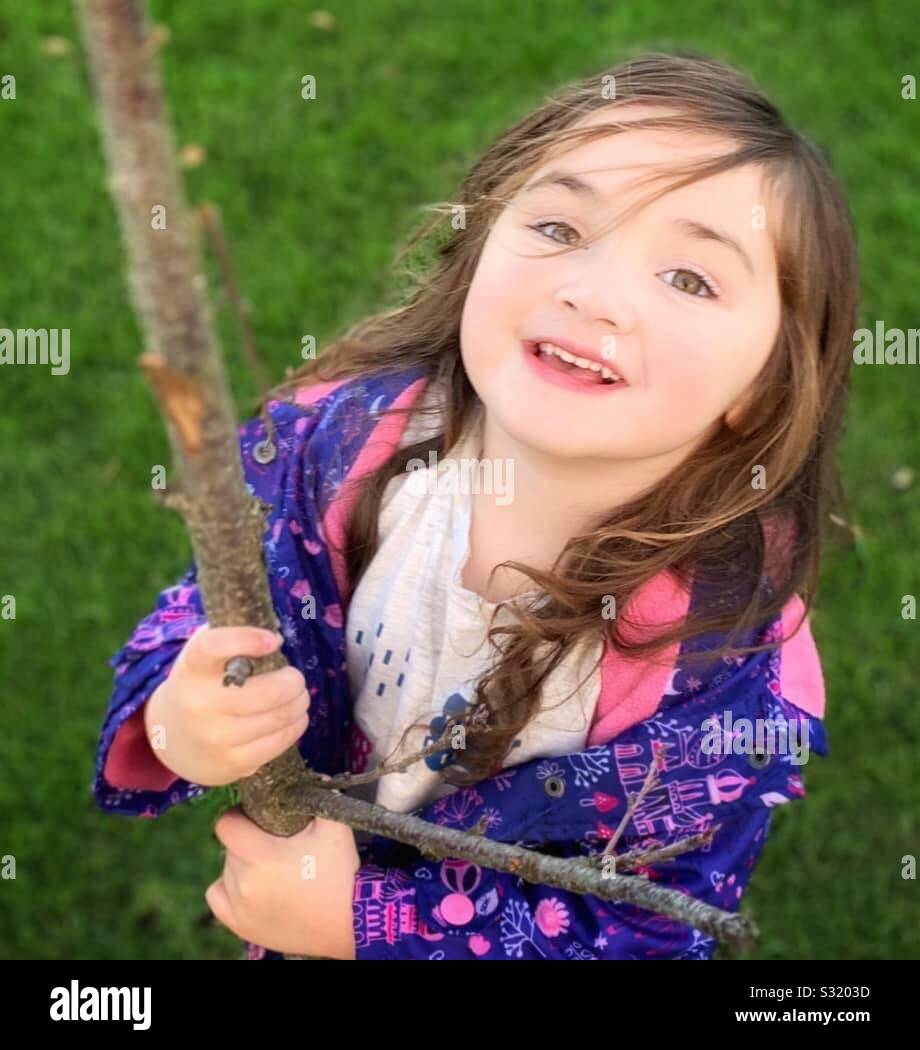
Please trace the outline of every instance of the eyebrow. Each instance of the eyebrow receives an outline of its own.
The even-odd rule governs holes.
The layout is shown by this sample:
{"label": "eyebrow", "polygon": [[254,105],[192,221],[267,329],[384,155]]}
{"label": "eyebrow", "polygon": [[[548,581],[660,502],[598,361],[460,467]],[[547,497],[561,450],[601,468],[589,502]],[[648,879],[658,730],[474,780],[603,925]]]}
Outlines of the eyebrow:
{"label": "eyebrow", "polygon": [[599,201],[603,200],[602,194],[594,186],[575,175],[554,169],[524,186],[521,192],[526,193],[532,192],[544,186],[560,186],[579,196]]}
{"label": "eyebrow", "polygon": [[[542,187],[561,187],[582,198],[601,204],[605,199],[598,189],[586,181],[575,175],[554,169],[524,186],[520,193],[531,193]],[[755,277],[755,267],[749,255],[738,241],[726,233],[694,220],[683,218],[674,220],[674,224],[684,233],[694,239],[719,243],[733,251],[738,255],[751,277]]]}

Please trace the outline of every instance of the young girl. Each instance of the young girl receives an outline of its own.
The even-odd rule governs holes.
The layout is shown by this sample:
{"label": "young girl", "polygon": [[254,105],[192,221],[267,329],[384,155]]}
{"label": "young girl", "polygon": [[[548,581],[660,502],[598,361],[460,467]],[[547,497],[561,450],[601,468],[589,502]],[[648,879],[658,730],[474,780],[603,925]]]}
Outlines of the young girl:
{"label": "young girl", "polygon": [[[766,838],[773,807],[804,795],[800,767],[812,750],[825,755],[823,677],[807,619],[817,584],[822,526],[840,495],[832,463],[844,416],[858,293],[854,238],[844,195],[818,151],[736,70],[705,58],[652,53],[563,90],[497,140],[472,169],[450,206],[451,235],[405,305],[358,324],[267,396],[261,417],[240,427],[242,463],[252,493],[272,506],[265,542],[266,567],[291,669],[251,678],[241,690],[221,688],[222,667],[234,654],[259,653],[264,631],[207,627],[193,565],[113,658],[115,688],[101,737],[94,793],[101,807],[150,818],[216,784],[232,782],[296,743],[312,769],[327,774],[372,770],[437,739],[448,719],[465,719],[465,747],[442,751],[352,792],[396,810],[563,857],[603,851],[654,763],[660,778],[625,824],[616,852],[664,846],[715,827],[711,843],[637,873],[726,910],[736,910]],[[292,839],[276,839],[233,810],[216,825],[228,861],[206,896],[218,919],[249,942],[252,958],[280,958],[281,951],[349,958],[710,958],[716,943],[692,928],[633,906],[557,890],[459,860],[427,861],[415,850],[376,836],[356,847],[351,830],[320,818]],[[438,229],[436,216],[409,245]],[[150,747],[160,729],[169,746]]]}

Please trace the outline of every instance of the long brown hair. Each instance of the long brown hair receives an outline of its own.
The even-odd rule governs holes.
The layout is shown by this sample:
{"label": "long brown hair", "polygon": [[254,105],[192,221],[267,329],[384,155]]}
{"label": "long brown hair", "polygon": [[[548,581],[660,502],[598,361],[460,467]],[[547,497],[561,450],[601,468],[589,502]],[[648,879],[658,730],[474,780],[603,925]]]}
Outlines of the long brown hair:
{"label": "long brown hair", "polygon": [[[475,700],[480,716],[488,712],[488,728],[470,730],[462,760],[444,770],[444,780],[457,785],[473,783],[499,768],[515,737],[540,708],[542,683],[575,644],[604,639],[625,656],[647,659],[677,642],[711,633],[725,637],[719,649],[686,654],[687,663],[765,651],[781,643],[735,644],[772,620],[798,592],[809,614],[817,591],[822,533],[832,511],[850,520],[834,459],[847,404],[853,332],[858,324],[858,268],[852,222],[844,194],[820,149],[792,128],[746,76],[728,65],[701,55],[644,54],[565,87],[499,137],[471,168],[454,200],[433,206],[435,214],[412,233],[396,261],[434,240],[436,258],[418,270],[403,304],[357,323],[262,399],[291,399],[296,388],[310,382],[418,367],[446,393],[438,409],[442,433],[397,451],[366,481],[350,518],[345,555],[352,589],[378,549],[378,512],[385,487],[414,458],[449,451],[481,404],[462,367],[459,336],[462,307],[486,237],[505,204],[549,154],[624,128],[658,127],[721,135],[737,144],[736,151],[667,172],[678,177],[650,199],[708,176],[748,164],[759,165],[782,202],[782,220],[774,241],[782,314],[777,339],[736,424],[723,427],[650,491],[612,510],[592,531],[571,538],[548,573],[511,560],[501,563],[528,576],[540,590],[529,604],[514,602],[514,623],[488,628],[496,657],[477,683]],[[684,588],[699,580],[716,599],[694,604],[686,618],[651,637],[623,613],[638,589],[666,570]],[[654,106],[667,114],[619,123],[618,109],[631,101]],[[577,128],[579,120],[600,109],[610,110],[611,123]],[[459,204],[467,222],[446,235],[445,219]],[[612,594],[619,615],[608,620],[600,612]],[[764,467],[767,487],[752,486],[752,469]]]}

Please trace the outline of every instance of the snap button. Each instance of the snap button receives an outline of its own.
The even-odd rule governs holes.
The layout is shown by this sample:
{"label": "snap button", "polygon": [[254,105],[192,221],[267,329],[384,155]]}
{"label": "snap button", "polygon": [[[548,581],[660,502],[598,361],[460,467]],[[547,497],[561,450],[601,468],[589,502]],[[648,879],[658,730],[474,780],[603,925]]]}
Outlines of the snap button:
{"label": "snap button", "polygon": [[270,439],[264,439],[253,446],[252,453],[254,460],[261,464],[266,464],[272,461],[276,455],[276,447]]}
{"label": "snap button", "polygon": [[565,791],[565,782],[561,777],[555,776],[549,776],[544,782],[544,788],[547,794],[554,798],[562,797]]}
{"label": "snap button", "polygon": [[755,751],[748,756],[748,761],[751,766],[756,769],[761,769],[766,767],[771,762],[771,755],[767,752],[759,752]]}

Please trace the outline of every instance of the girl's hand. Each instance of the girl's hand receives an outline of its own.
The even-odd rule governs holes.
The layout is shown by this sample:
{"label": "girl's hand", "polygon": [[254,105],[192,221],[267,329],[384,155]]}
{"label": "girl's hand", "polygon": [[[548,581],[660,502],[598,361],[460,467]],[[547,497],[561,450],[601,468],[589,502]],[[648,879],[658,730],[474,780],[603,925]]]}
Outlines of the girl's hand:
{"label": "girl's hand", "polygon": [[148,699],[143,717],[148,740],[161,763],[185,780],[206,786],[226,785],[249,775],[296,744],[309,726],[309,695],[302,672],[291,666],[249,677],[241,687],[222,685],[226,664],[233,656],[264,656],[281,646],[281,637],[254,627],[229,627],[211,628],[204,624],[186,642],[168,676]]}
{"label": "girl's hand", "polygon": [[236,806],[218,818],[214,831],[227,850],[223,875],[208,887],[204,897],[217,920],[243,939],[277,952],[354,960],[353,907],[354,880],[361,863],[352,831],[347,825],[317,817],[302,831],[288,838],[265,833]]}

